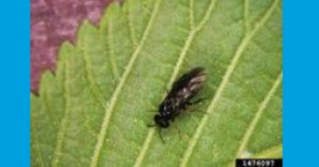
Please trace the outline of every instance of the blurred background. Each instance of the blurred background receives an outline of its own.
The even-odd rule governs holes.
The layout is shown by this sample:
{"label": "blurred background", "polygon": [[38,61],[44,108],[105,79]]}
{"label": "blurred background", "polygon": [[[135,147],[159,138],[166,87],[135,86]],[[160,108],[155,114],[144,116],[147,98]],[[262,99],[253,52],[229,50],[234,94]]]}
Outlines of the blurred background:
{"label": "blurred background", "polygon": [[31,10],[30,19],[31,19],[30,26],[31,60],[30,71],[31,92],[37,93],[40,78],[42,73],[46,70],[50,70],[54,73],[58,50],[63,41],[67,40],[74,42],[77,29],[84,19],[88,19],[96,25],[99,21],[109,3],[113,1],[121,1],[119,0],[31,0],[30,3]]}

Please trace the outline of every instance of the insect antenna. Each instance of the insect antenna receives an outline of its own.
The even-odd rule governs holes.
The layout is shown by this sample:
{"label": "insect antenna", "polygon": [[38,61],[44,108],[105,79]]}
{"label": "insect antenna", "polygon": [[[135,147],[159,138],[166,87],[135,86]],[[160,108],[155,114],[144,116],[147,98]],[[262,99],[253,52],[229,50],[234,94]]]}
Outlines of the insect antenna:
{"label": "insect antenna", "polygon": [[158,111],[156,110],[148,110],[145,112],[150,112],[154,113]]}
{"label": "insect antenna", "polygon": [[147,127],[155,127],[157,125],[155,124],[147,124]]}
{"label": "insect antenna", "polygon": [[[165,142],[162,136],[162,128],[159,127],[159,136],[161,140],[163,143],[164,145],[165,143]],[[158,125],[155,124],[147,124],[148,127],[154,127]]]}
{"label": "insect antenna", "polygon": [[174,128],[177,132],[180,139],[182,139],[180,131],[177,125],[173,126]]}
{"label": "insect antenna", "polygon": [[162,128],[159,128],[159,134],[161,141],[162,139],[163,144],[165,144],[165,142],[162,136]]}

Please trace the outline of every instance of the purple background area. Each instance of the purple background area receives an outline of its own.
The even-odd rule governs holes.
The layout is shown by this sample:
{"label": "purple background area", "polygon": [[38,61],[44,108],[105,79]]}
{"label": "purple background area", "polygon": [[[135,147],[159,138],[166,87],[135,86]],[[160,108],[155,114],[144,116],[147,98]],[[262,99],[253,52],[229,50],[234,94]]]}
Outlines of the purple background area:
{"label": "purple background area", "polygon": [[54,71],[56,62],[58,49],[63,41],[68,40],[74,42],[76,31],[79,26],[84,19],[90,19],[93,23],[97,24],[106,7],[112,0],[31,0],[31,10],[30,19],[31,17],[30,31],[31,63],[30,67],[31,75],[30,73],[31,81],[31,91],[35,93],[37,92],[40,78],[42,73],[46,70]]}

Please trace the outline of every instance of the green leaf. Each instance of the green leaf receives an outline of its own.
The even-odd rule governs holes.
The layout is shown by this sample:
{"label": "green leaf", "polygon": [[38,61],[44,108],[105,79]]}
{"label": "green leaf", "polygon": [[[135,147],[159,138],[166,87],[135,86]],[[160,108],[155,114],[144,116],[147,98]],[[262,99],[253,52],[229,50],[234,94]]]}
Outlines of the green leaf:
{"label": "green leaf", "polygon": [[[282,0],[247,1],[205,0],[178,0],[174,1],[162,0],[128,0],[121,5],[115,2],[108,9],[98,29],[85,21],[79,30],[75,46],[67,42],[61,47],[56,71],[54,75],[48,72],[42,77],[39,98],[31,94],[31,166],[163,166],[232,166],[236,157],[254,157],[269,158],[282,156]],[[170,128],[163,130],[165,145],[160,141],[157,128],[149,128],[145,125],[151,122],[156,110],[174,81],[182,74],[195,66],[204,66],[208,77],[202,92],[198,95],[208,100],[189,108],[195,112],[187,112],[178,117]]]}

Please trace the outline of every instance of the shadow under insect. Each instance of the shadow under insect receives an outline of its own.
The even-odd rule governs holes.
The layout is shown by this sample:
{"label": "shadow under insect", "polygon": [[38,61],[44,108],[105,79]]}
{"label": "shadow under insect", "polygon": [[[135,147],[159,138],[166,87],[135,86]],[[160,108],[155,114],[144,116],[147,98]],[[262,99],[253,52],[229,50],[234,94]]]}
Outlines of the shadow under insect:
{"label": "shadow under insect", "polygon": [[162,135],[162,129],[170,127],[170,122],[173,122],[181,113],[186,112],[189,106],[196,104],[204,100],[201,98],[197,100],[193,101],[194,97],[198,94],[201,89],[206,78],[205,69],[202,67],[195,67],[188,72],[182,75],[179,79],[174,82],[172,87],[168,94],[160,105],[158,110],[158,114],[153,117],[155,124],[148,125],[148,127],[155,127],[155,126],[159,128],[159,135],[164,144],[164,141]]}

